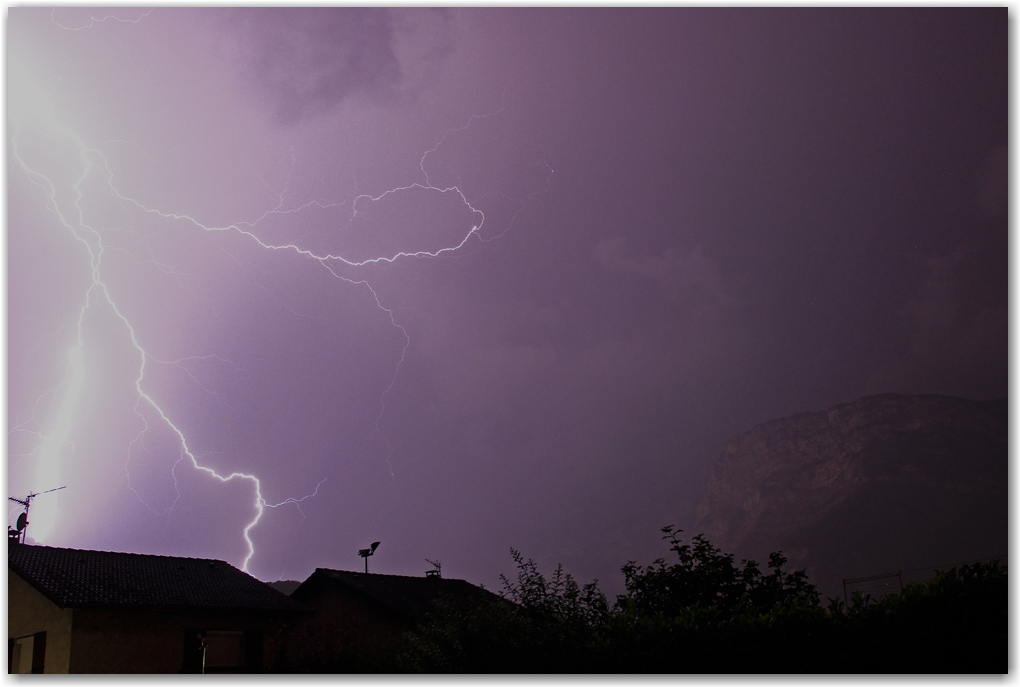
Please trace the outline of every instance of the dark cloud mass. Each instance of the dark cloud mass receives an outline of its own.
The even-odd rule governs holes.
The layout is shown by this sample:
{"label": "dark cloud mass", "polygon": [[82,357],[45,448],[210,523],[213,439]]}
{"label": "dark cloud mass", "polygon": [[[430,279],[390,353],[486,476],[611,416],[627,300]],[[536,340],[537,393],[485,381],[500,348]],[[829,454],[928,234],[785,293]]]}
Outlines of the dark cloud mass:
{"label": "dark cloud mass", "polygon": [[1007,395],[1008,285],[1007,25],[1005,8],[504,9],[164,8],[116,15],[11,7],[8,25],[8,484],[13,494],[69,485],[33,516],[34,537],[58,545],[224,558],[264,579],[304,579],[316,566],[356,569],[358,548],[382,541],[372,565],[379,572],[419,575],[438,557],[445,574],[495,586],[512,565],[508,547],[618,593],[622,563],[664,555],[658,528],[671,523],[686,528],[726,440],[767,420],[885,392],[995,398]]}
{"label": "dark cloud mass", "polygon": [[227,9],[224,23],[237,32],[238,52],[242,67],[264,98],[270,102],[279,121],[292,124],[312,115],[322,114],[354,94],[383,97],[400,82],[400,65],[394,49],[394,28],[390,10],[383,8],[282,8]]}

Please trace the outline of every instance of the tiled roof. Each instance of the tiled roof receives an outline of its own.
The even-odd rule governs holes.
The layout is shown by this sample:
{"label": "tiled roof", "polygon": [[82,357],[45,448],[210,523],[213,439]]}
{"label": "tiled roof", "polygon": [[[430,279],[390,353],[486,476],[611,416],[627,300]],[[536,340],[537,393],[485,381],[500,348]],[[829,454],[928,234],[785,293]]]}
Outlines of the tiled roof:
{"label": "tiled roof", "polygon": [[[417,577],[355,572],[318,568],[304,584],[308,584],[314,579],[327,580],[344,585],[375,601],[413,618],[419,617],[437,600],[444,597],[459,600],[480,601],[487,598],[496,599],[502,598],[464,580],[433,577]],[[302,595],[295,590],[294,595],[299,599]]]}
{"label": "tiled roof", "polygon": [[269,586],[225,562],[218,560],[71,549],[8,543],[9,567],[60,607],[113,606],[123,607],[200,608],[289,611],[303,610],[303,606]]}

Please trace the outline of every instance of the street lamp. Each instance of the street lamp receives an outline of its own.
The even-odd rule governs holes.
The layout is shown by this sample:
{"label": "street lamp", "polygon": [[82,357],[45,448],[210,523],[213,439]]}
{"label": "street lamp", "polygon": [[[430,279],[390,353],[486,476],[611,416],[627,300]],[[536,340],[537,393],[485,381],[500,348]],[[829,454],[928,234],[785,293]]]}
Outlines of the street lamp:
{"label": "street lamp", "polygon": [[365,559],[365,572],[368,573],[368,557],[373,555],[380,543],[378,541],[372,543],[370,547],[365,549],[360,549],[358,553],[359,556]]}

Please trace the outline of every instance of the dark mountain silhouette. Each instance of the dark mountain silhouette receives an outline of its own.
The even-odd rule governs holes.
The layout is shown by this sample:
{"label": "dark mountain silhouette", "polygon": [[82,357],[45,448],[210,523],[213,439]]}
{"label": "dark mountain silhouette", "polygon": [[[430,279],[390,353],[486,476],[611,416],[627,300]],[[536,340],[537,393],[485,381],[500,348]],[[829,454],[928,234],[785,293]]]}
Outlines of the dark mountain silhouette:
{"label": "dark mountain silhouette", "polygon": [[277,580],[279,581],[267,583],[272,587],[278,591],[289,596],[301,585],[301,581],[287,580]]}
{"label": "dark mountain silhouette", "polygon": [[1006,563],[1008,516],[1007,400],[977,401],[938,395],[911,396],[886,394],[866,397],[819,412],[804,413],[761,424],[729,440],[713,472],[707,492],[697,508],[697,522],[692,532],[704,532],[713,543],[741,558],[765,559],[770,551],[781,550],[789,557],[791,567],[805,568],[825,596],[841,593],[841,578],[846,578],[966,562],[998,556]]}

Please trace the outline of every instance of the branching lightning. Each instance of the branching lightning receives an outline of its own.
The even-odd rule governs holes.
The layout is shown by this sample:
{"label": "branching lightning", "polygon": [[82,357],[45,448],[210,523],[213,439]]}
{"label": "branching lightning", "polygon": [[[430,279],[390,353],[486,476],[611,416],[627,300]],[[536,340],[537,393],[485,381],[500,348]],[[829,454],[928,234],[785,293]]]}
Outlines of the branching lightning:
{"label": "branching lightning", "polygon": [[[18,84],[17,107],[11,114],[10,158],[32,185],[41,191],[45,206],[78,245],[89,264],[89,279],[77,311],[75,340],[64,360],[65,378],[58,388],[44,393],[60,395],[46,429],[37,432],[38,444],[31,454],[37,462],[36,479],[41,482],[59,481],[61,457],[66,451],[88,371],[83,357],[86,314],[101,305],[115,315],[133,352],[135,412],[143,427],[128,446],[125,467],[128,487],[150,511],[170,517],[181,496],[177,481],[177,468],[182,462],[224,484],[237,480],[249,482],[253,489],[253,518],[241,531],[248,550],[241,567],[246,571],[256,549],[249,535],[267,510],[293,504],[305,519],[300,503],[315,497],[325,479],[320,480],[311,494],[270,504],[263,496],[263,485],[256,475],[237,470],[224,475],[201,462],[189,444],[188,438],[149,389],[147,373],[153,364],[178,367],[217,402],[224,403],[215,392],[202,384],[186,365],[189,361],[202,359],[234,364],[215,354],[166,361],[150,354],[104,278],[104,257],[106,250],[120,250],[105,244],[102,230],[88,222],[82,205],[86,183],[98,177],[125,210],[152,215],[170,223],[183,222],[206,232],[233,232],[268,252],[291,252],[327,270],[332,277],[367,291],[405,341],[386,387],[381,393],[373,430],[387,446],[385,460],[390,476],[394,475],[390,459],[393,449],[382,428],[387,396],[394,388],[412,339],[367,280],[346,273],[366,266],[419,258],[437,258],[462,250],[473,238],[485,243],[507,233],[528,200],[545,189],[517,199],[518,210],[498,234],[484,238],[481,233],[487,217],[458,185],[433,185],[427,170],[427,158],[438,151],[450,135],[467,129],[476,121],[499,114],[473,115],[465,125],[448,130],[433,148],[424,152],[419,163],[423,181],[389,189],[377,195],[360,193],[347,203],[306,202],[295,208],[284,209],[288,190],[274,191],[277,203],[253,221],[211,227],[191,215],[160,209],[120,192],[106,154],[94,144],[89,144],[62,122],[47,95],[23,78]],[[473,220],[460,239],[430,250],[402,250],[358,260],[330,252],[317,252],[292,242],[274,243],[259,236],[258,226],[269,217],[328,207],[346,209],[352,222],[358,216],[359,208],[412,190],[453,197],[465,206]],[[130,468],[132,449],[151,428],[150,419],[171,431],[181,451],[171,470],[177,497],[162,510],[151,507],[131,485]],[[79,166],[70,187],[70,200],[61,193],[56,182],[29,162],[20,147],[23,129],[28,127],[72,152]],[[33,533],[40,541],[48,537],[56,525],[56,510],[41,508],[33,513]],[[152,266],[171,275],[186,289],[182,273],[156,260],[135,260]],[[79,30],[109,19],[137,24],[148,12],[133,21],[110,16],[92,18],[88,26],[61,29]],[[542,159],[533,163],[545,170],[547,188],[553,171]],[[24,421],[10,431],[32,432]]]}
{"label": "branching lightning", "polygon": [[101,17],[89,16],[89,20],[87,24],[77,27],[69,27],[62,24],[56,20],[55,16],[56,8],[52,8],[50,14],[51,22],[55,24],[61,29],[69,31],[79,31],[89,29],[100,23],[110,20],[120,23],[126,23],[137,24],[145,17],[149,15],[155,8],[150,8],[136,19],[126,19],[120,18],[114,15],[107,14]]}
{"label": "branching lightning", "polygon": [[[90,282],[77,315],[77,339],[67,356],[68,372],[62,398],[50,427],[42,436],[37,452],[37,480],[60,479],[60,455],[69,435],[87,371],[82,358],[84,344],[83,321],[87,313],[99,299],[108,306],[123,326],[137,357],[137,373],[133,382],[137,400],[135,411],[143,423],[143,434],[149,427],[142,408],[146,405],[177,436],[183,456],[197,469],[224,483],[238,479],[250,481],[254,487],[256,516],[242,531],[248,550],[241,569],[246,569],[255,551],[249,533],[259,521],[267,504],[262,495],[262,485],[255,475],[237,471],[224,475],[200,464],[188,444],[187,438],[159,404],[143,387],[149,362],[164,363],[146,352],[128,318],[124,315],[103,279],[102,268],[104,246],[101,233],[87,222],[81,206],[83,184],[96,167],[95,158],[101,160],[108,180],[112,179],[104,156],[97,149],[88,147],[83,140],[60,122],[47,98],[31,85],[22,83],[23,90],[19,94],[25,101],[40,133],[70,145],[81,165],[80,172],[71,186],[74,199],[68,212],[62,207],[54,181],[27,163],[19,147],[25,119],[15,118],[10,148],[12,158],[29,180],[44,193],[47,208],[86,252],[90,268]],[[55,510],[38,509],[33,518],[33,533],[38,541],[45,539],[55,527]],[[313,494],[299,499],[288,499],[272,507],[288,503],[299,503]],[[45,130],[38,125],[39,121],[49,125]]]}

